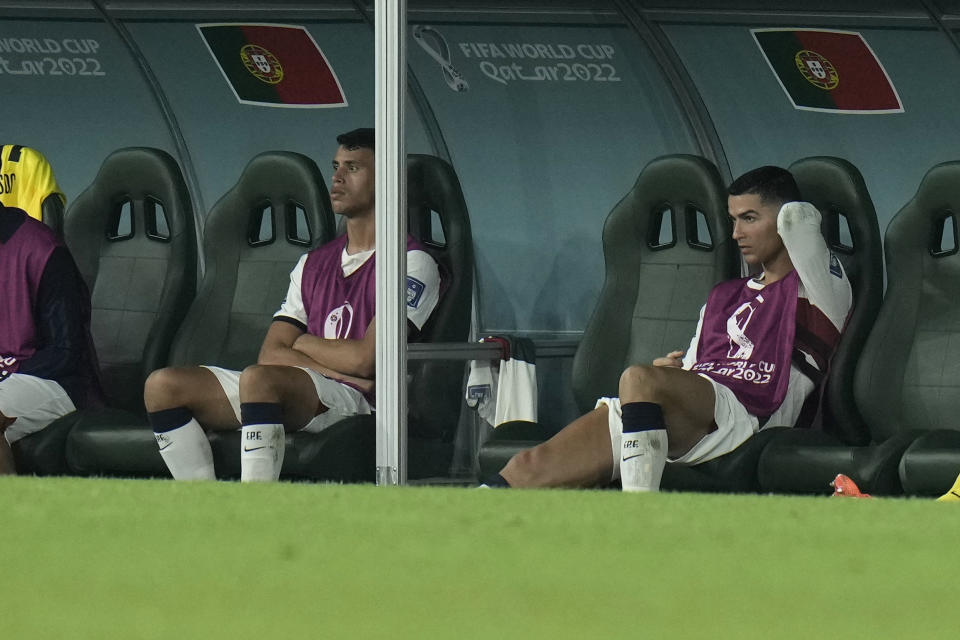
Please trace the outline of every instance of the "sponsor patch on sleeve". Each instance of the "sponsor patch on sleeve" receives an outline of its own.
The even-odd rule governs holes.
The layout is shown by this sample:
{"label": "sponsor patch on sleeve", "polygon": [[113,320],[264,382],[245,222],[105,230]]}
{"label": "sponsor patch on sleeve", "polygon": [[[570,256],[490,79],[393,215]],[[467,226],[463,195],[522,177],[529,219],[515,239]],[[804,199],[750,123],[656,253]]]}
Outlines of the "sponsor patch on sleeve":
{"label": "sponsor patch on sleeve", "polygon": [[468,402],[471,406],[476,406],[478,403],[490,398],[492,395],[491,385],[487,384],[483,384],[481,385],[470,385],[467,392]]}
{"label": "sponsor patch on sleeve", "polygon": [[406,278],[406,299],[408,307],[418,308],[425,289],[425,284],[421,281],[409,275]]}
{"label": "sponsor patch on sleeve", "polygon": [[839,278],[842,278],[843,273],[841,264],[838,258],[832,252],[830,255],[829,267],[830,273]]}

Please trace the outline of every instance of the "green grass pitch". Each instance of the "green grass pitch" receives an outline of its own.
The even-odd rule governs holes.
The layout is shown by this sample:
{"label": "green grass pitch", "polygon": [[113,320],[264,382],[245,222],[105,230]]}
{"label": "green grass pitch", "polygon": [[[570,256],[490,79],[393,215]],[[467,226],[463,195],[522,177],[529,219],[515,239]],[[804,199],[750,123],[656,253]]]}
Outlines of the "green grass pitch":
{"label": "green grass pitch", "polygon": [[960,585],[960,506],[919,499],[849,499],[687,494],[624,494],[608,491],[524,491],[418,487],[396,488],[300,484],[178,483],[163,481],[55,478],[7,478],[0,480],[0,639],[32,639],[543,638],[955,638],[960,636],[960,612],[955,602]]}

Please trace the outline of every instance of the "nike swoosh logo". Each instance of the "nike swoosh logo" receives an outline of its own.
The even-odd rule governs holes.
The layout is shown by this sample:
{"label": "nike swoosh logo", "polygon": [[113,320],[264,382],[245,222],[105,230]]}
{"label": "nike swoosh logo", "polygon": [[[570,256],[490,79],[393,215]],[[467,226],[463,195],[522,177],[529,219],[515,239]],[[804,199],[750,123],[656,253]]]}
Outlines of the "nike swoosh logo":
{"label": "nike swoosh logo", "polygon": [[250,448],[246,448],[245,446],[244,450],[246,452],[251,452],[267,448],[267,446],[262,446],[260,447]]}
{"label": "nike swoosh logo", "polygon": [[644,455],[643,453],[639,453],[626,457],[623,458],[622,461],[626,461],[630,460],[634,458],[640,457]]}
{"label": "nike swoosh logo", "polygon": [[168,443],[168,444],[164,446],[159,448],[159,451],[163,451],[167,448],[169,448],[172,444],[173,443]]}

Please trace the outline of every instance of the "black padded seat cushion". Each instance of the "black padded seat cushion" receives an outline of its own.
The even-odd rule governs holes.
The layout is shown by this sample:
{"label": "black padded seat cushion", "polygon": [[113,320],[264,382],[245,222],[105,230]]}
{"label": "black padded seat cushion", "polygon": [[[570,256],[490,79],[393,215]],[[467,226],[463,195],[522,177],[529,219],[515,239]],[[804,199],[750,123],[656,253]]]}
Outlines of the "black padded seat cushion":
{"label": "black padded seat cushion", "polygon": [[[899,478],[906,494],[937,495],[948,490],[960,469],[960,423],[957,419],[960,407],[960,255],[957,251],[957,213],[960,209],[960,161],[937,164],[924,177],[914,197],[899,211],[887,228],[885,238],[888,284],[884,302],[859,364],[855,381],[856,400],[877,441],[915,439],[899,459]],[[953,237],[944,242],[952,227]]]}
{"label": "black padded seat cushion", "polygon": [[857,404],[870,426],[876,440],[881,441],[910,429],[960,429],[960,305],[960,253],[948,250],[935,256],[934,245],[939,246],[945,218],[954,217],[954,230],[960,227],[954,213],[960,211],[960,161],[936,165],[924,177],[914,198],[904,206],[887,227],[885,238],[888,284],[883,305],[858,366],[855,382]]}
{"label": "black padded seat cushion", "polygon": [[[195,293],[197,264],[195,223],[191,201],[179,166],[169,154],[159,149],[137,147],[117,150],[106,158],[93,182],[69,207],[64,224],[65,239],[91,292],[92,304],[92,332],[100,365],[102,384],[109,405],[143,414],[142,397],[143,383],[151,371],[166,364],[175,333]],[[116,220],[125,201],[130,209],[130,237],[110,240],[108,234],[119,227]],[[166,230],[155,224],[152,217],[158,207],[165,213]]]}
{"label": "black padded seat cushion", "polygon": [[[734,246],[730,238],[725,191],[717,169],[706,159],[690,155],[671,155],[654,159],[643,169],[632,188],[607,216],[603,231],[603,249],[606,268],[603,287],[574,358],[572,387],[580,412],[591,411],[598,396],[617,396],[619,377],[628,364],[646,364],[674,349],[686,349],[697,323],[699,310],[714,284],[739,275]],[[663,211],[669,210],[672,241],[660,244]],[[710,238],[699,238],[698,212],[702,213]]]}
{"label": "black padded seat cushion", "polygon": [[[334,224],[328,194],[319,169],[311,159],[298,153],[270,151],[256,155],[247,165],[237,184],[216,203],[206,219],[204,238],[206,270],[197,298],[193,301],[177,333],[170,355],[170,365],[212,364],[238,370],[255,362],[262,340],[288,288],[290,271],[303,252],[333,238]],[[126,411],[105,411],[88,415],[73,428],[66,446],[69,470],[80,475],[104,475],[170,477],[145,418]],[[264,208],[273,208],[273,241],[254,246],[250,241]],[[295,227],[296,218],[293,207],[301,208],[309,233]],[[234,457],[239,458],[239,444]]]}
{"label": "black padded seat cushion", "polygon": [[[92,294],[92,318],[91,329],[99,363],[101,382],[108,404],[143,415],[142,394],[144,380],[151,371],[166,363],[175,331],[194,295],[196,275],[196,239],[192,205],[178,164],[168,153],[158,149],[137,147],[121,149],[107,156],[91,185],[73,201],[64,223],[65,240]],[[70,472],[64,453],[67,433],[81,423],[82,411],[57,420],[44,429],[18,442],[14,448],[19,473],[56,474]],[[112,242],[107,237],[124,202],[129,203],[131,238]],[[156,206],[163,209],[167,229],[158,229],[168,238],[147,238],[148,218]],[[60,205],[59,197],[50,196],[47,200]]]}
{"label": "black padded seat cushion", "polygon": [[672,464],[668,463],[665,467],[661,485],[662,490],[713,492],[756,493],[762,491],[758,474],[758,464],[760,456],[771,441],[794,429],[783,427],[771,427],[760,431],[731,452],[708,461],[694,465]]}
{"label": "black padded seat cushion", "polygon": [[[160,454],[152,430],[133,414],[115,410],[105,410],[94,414],[87,414],[81,427],[71,431],[67,441],[66,456],[70,470],[80,475],[97,475],[121,477],[148,477],[169,478],[170,474]],[[287,445],[282,473],[283,479],[350,482],[373,481],[375,463],[368,460],[375,453],[375,436],[370,423],[357,425],[354,420],[343,420],[318,434],[298,433],[286,434]],[[209,437],[218,478],[237,479],[240,475],[240,431],[210,432]]]}
{"label": "black padded seat cushion", "polygon": [[41,210],[42,222],[54,231],[58,237],[63,237],[64,203],[62,197],[58,194],[54,193],[46,197],[41,204]]}
{"label": "black padded seat cushion", "polygon": [[[206,269],[197,297],[177,334],[170,360],[173,365],[211,364],[239,371],[256,361],[260,346],[276,311],[286,296],[291,270],[304,253],[333,239],[335,226],[328,193],[321,172],[313,160],[301,154],[283,151],[268,151],[257,155],[248,164],[235,185],[215,203],[205,221],[203,249]],[[273,241],[251,245],[252,226],[259,226],[263,209],[272,209]],[[295,208],[300,209],[309,231],[297,230]]]}
{"label": "black padded seat cushion", "polygon": [[[840,341],[831,361],[831,367],[823,398],[822,427],[849,445],[866,445],[870,440],[870,432],[854,401],[854,377],[856,365],[881,306],[883,295],[883,249],[875,208],[861,173],[854,165],[841,158],[818,156],[801,159],[789,167],[805,199],[815,205],[822,214],[821,231],[830,249],[841,261],[854,293],[853,305]],[[840,232],[843,224],[848,228],[849,239]]]}
{"label": "black padded seat cushion", "polygon": [[[628,365],[646,363],[675,349],[686,349],[696,327],[699,311],[714,284],[739,275],[735,247],[730,239],[726,195],[718,170],[704,158],[683,154],[658,157],[643,169],[629,192],[615,205],[605,221],[602,238],[606,270],[600,297],[574,356],[572,388],[577,405],[582,413],[592,410],[598,397],[618,395],[619,376]],[[513,454],[542,442],[557,432],[563,425],[520,426],[513,423],[499,426],[481,448],[478,461],[482,476],[497,472]],[[662,229],[669,228],[665,238]]]}
{"label": "black padded seat cushion", "polygon": [[[208,267],[199,294],[177,336],[171,359],[174,364],[210,364],[238,369],[255,362],[266,331],[288,288],[289,274],[300,255],[309,249],[285,241],[293,231],[285,215],[275,215],[293,202],[304,209],[316,245],[332,239],[335,227],[323,178],[310,158],[287,152],[265,152],[249,163],[237,185],[220,199],[208,217],[203,241]],[[410,217],[424,237],[426,247],[451,276],[443,299],[421,335],[422,340],[466,341],[469,331],[473,260],[469,221],[457,178],[448,163],[425,155],[410,157]],[[72,472],[84,475],[170,477],[149,427],[134,415],[120,412],[101,412],[73,428],[67,443],[67,461]],[[447,475],[452,454],[452,438],[458,415],[463,372],[462,362],[455,369],[416,362],[411,363],[411,407],[408,475],[412,479]],[[376,433],[374,416],[356,416],[336,423],[319,434],[288,433],[282,479],[369,483],[375,480]],[[218,478],[239,478],[239,430],[209,433]],[[274,208],[275,242],[253,246],[249,242],[249,218],[269,204]],[[444,242],[431,241],[429,223],[433,210],[439,214]]]}
{"label": "black padded seat cushion", "polygon": [[171,477],[159,452],[152,430],[141,415],[115,408],[106,408],[101,410],[85,411],[66,439],[66,461],[71,474],[85,476],[147,477]]}
{"label": "black padded seat cushion", "polygon": [[938,496],[947,493],[960,473],[960,431],[950,430],[936,430],[921,435],[907,447],[899,463],[899,475],[905,493],[909,495],[924,496]]}
{"label": "black padded seat cushion", "polygon": [[[456,173],[450,164],[433,156],[414,154],[408,157],[408,224],[411,234],[417,238],[439,265],[443,279],[442,296],[419,336],[419,342],[466,342],[469,338],[472,302],[474,264],[472,234],[467,208]],[[458,361],[427,360],[409,362],[408,402],[409,412],[408,434],[412,437],[451,443],[459,420],[464,373],[463,363]],[[434,229],[435,217],[439,221],[440,229]],[[442,231],[442,240],[437,235],[437,231]]]}
{"label": "black padded seat cushion", "polygon": [[65,454],[66,443],[69,434],[84,413],[75,411],[53,422],[42,430],[29,435],[19,440],[12,445],[15,466],[18,474],[44,476],[69,474],[69,467]]}
{"label": "black padded seat cushion", "polygon": [[900,495],[903,490],[898,471],[898,463],[904,451],[916,436],[915,432],[898,434],[877,445],[865,446],[852,446],[842,443],[833,436],[822,431],[799,429],[792,429],[787,433],[780,434],[763,449],[758,464],[758,477],[762,491],[777,493],[828,494],[833,491],[829,484],[840,472],[852,478],[861,490],[875,495]]}
{"label": "black padded seat cushion", "polygon": [[[114,409],[106,409],[94,412],[83,412],[78,428],[58,430],[66,441],[65,462],[58,462],[50,455],[46,467],[31,467],[27,472],[46,475],[63,473],[67,469],[74,474],[87,476],[136,477],[170,478],[170,474],[159,452],[152,430],[135,414]],[[318,434],[301,432],[286,434],[286,448],[281,477],[285,480],[345,482],[375,482],[376,444],[375,420],[373,416],[357,416],[337,422]],[[412,479],[442,476],[447,473],[451,451],[449,445],[411,437],[408,443],[408,456]],[[208,433],[218,479],[240,479],[240,430]]]}

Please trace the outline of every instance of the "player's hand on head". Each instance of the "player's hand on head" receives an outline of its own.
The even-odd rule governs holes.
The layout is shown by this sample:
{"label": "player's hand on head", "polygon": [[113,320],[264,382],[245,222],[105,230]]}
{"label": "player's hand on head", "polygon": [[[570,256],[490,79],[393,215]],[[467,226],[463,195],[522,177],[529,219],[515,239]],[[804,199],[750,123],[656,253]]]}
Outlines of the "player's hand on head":
{"label": "player's hand on head", "polygon": [[676,367],[682,367],[682,359],[684,355],[684,351],[672,351],[663,357],[657,358],[651,363],[655,366]]}

